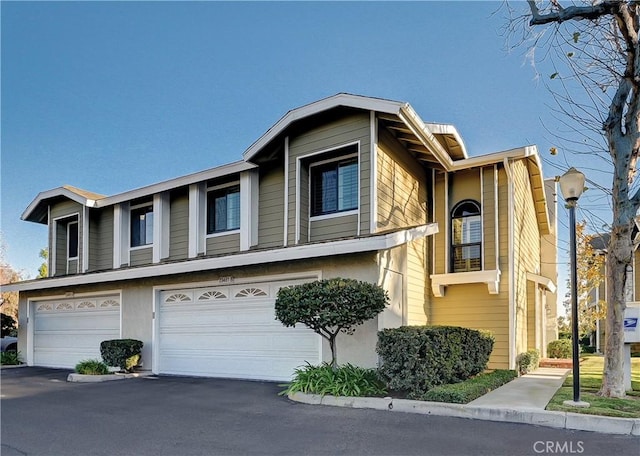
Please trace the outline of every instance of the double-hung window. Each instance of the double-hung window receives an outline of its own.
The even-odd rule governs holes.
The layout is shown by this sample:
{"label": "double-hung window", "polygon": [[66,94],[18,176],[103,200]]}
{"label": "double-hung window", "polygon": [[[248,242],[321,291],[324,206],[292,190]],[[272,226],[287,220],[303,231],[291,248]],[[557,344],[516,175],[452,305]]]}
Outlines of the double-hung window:
{"label": "double-hung window", "polygon": [[154,222],[153,205],[144,205],[146,206],[132,208],[130,213],[131,223],[130,231],[131,241],[131,247],[140,247],[153,244],[153,226]]}
{"label": "double-hung window", "polygon": [[358,163],[356,158],[341,161],[339,160],[324,164],[311,166],[310,170],[311,188],[311,216],[317,216],[330,214],[353,210],[358,208]]}
{"label": "double-hung window", "polygon": [[482,229],[480,205],[476,202],[471,200],[467,200],[459,203],[453,209],[451,218],[452,234],[452,252],[451,259],[453,272],[463,272],[478,271],[482,269]]}
{"label": "double-hung window", "polygon": [[207,193],[207,234],[213,234],[226,231],[237,230],[240,228],[240,189],[238,185],[212,190]]}

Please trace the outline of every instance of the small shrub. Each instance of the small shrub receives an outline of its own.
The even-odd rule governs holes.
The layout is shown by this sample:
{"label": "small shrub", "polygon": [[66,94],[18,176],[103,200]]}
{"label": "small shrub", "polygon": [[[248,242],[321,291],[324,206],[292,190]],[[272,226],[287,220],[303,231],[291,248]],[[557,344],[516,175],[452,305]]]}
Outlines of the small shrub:
{"label": "small shrub", "polygon": [[0,353],[0,365],[21,365],[21,359],[20,361],[21,356],[19,352],[15,351],[7,351]]}
{"label": "small shrub", "polygon": [[518,376],[515,370],[497,370],[491,373],[483,374],[460,383],[439,386],[432,389],[425,393],[420,399],[429,401],[466,404],[491,391],[509,382]]}
{"label": "small shrub", "polygon": [[583,353],[587,353],[592,354],[596,352],[596,347],[592,346],[581,346],[581,350]]}
{"label": "small shrub", "polygon": [[91,360],[92,359],[79,362],[75,367],[75,371],[79,374],[88,375],[105,375],[109,373],[109,370],[107,365],[99,360],[95,359]]}
{"label": "small shrub", "polygon": [[386,394],[385,386],[378,377],[375,369],[368,369],[354,366],[350,364],[345,364],[334,369],[328,362],[318,366],[308,365],[295,370],[294,377],[285,390],[280,393],[284,395],[299,392],[314,394],[341,396],[380,396]]}
{"label": "small shrub", "polygon": [[571,340],[565,339],[561,339],[552,341],[548,344],[547,353],[548,357],[553,358],[559,358],[563,359],[572,357],[572,345]]}
{"label": "small shrub", "polygon": [[141,351],[143,346],[143,342],[133,339],[115,339],[101,342],[100,347],[100,352],[104,363],[110,366],[118,367],[122,370],[130,372],[138,365],[141,358]]}
{"label": "small shrub", "polygon": [[516,360],[519,374],[523,375],[536,369],[539,367],[540,354],[539,350],[535,349],[531,349],[526,352],[519,354]]}
{"label": "small shrub", "polygon": [[435,386],[463,381],[485,370],[495,339],[488,333],[465,328],[448,326],[414,326],[381,330],[378,334],[378,341],[376,349],[381,359],[379,374],[390,389],[405,392],[412,398],[418,398]]}

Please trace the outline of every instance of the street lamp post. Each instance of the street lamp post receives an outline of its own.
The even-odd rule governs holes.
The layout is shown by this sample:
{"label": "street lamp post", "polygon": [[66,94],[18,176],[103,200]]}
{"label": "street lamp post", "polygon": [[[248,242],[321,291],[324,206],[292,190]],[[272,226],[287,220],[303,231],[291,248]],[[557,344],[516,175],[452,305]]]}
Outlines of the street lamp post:
{"label": "street lamp post", "polygon": [[565,405],[580,407],[589,407],[589,404],[580,400],[579,356],[578,311],[577,260],[577,251],[575,209],[578,201],[584,189],[585,182],[585,178],[584,174],[572,167],[564,175],[559,178],[560,189],[569,209],[570,249],[570,283],[571,305],[572,338],[573,392],[573,401],[564,401]]}

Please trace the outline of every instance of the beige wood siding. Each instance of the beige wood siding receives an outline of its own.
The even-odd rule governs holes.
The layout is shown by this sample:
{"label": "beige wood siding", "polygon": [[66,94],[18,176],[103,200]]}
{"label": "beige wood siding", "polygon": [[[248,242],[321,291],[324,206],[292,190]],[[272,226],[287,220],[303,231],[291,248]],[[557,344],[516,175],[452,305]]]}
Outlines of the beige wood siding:
{"label": "beige wood siding", "polygon": [[[288,196],[289,200],[288,215],[288,245],[296,243],[296,209],[300,204],[300,212],[299,217],[301,226],[299,227],[300,241],[304,242],[304,224],[309,215],[308,204],[309,195],[308,172],[309,163],[325,159],[329,156],[333,157],[340,147],[359,141],[359,176],[360,234],[368,234],[370,222],[370,119],[368,113],[345,113],[335,120],[307,130],[297,135],[290,137],[289,145],[288,180]],[[310,157],[304,160],[297,160],[301,157],[329,150],[333,151]],[[311,240],[325,236],[314,232],[311,226]],[[355,229],[347,235],[351,236],[357,235],[357,224]],[[351,224],[351,219],[344,218],[345,223]],[[341,236],[345,234],[346,230],[339,230]],[[296,195],[300,195],[300,202],[296,201]],[[324,224],[318,224],[318,228],[324,227]],[[299,174],[301,181],[296,182]]]}
{"label": "beige wood siding", "polygon": [[495,338],[494,348],[489,361],[489,369],[508,368],[509,360],[509,352],[508,348],[509,340],[508,293],[502,292],[498,295],[489,295],[486,284],[468,284],[447,287],[446,294],[443,298],[433,298],[432,310],[433,316],[432,324],[443,325],[452,325],[482,330],[489,330]]}
{"label": "beige wood siding", "polygon": [[232,234],[212,236],[206,239],[206,255],[218,255],[239,252],[240,248],[240,233],[230,233]]}
{"label": "beige wood siding", "polygon": [[450,207],[453,208],[458,202],[469,199],[477,201],[479,204],[482,200],[482,189],[480,183],[480,168],[474,168],[472,169],[459,171],[454,173],[450,173],[449,178],[449,195]]}
{"label": "beige wood siding", "polygon": [[434,262],[432,269],[434,274],[443,274],[448,272],[448,266],[446,263],[446,254],[448,238],[448,230],[449,224],[448,207],[446,199],[446,185],[445,174],[437,172],[435,176],[434,183],[434,199],[435,221],[439,227],[439,232],[433,236],[433,244]]}
{"label": "beige wood siding", "polygon": [[90,211],[89,240],[89,270],[92,271],[112,269],[113,265],[113,237],[114,217],[113,207],[108,207],[103,209],[93,209]]}
{"label": "beige wood siding", "polygon": [[496,262],[496,238],[495,234],[496,226],[496,211],[495,204],[497,193],[494,176],[495,174],[493,167],[487,167],[482,169],[482,202],[483,240],[483,257],[485,270],[494,270],[499,268]]}
{"label": "beige wood siding", "polygon": [[284,234],[284,170],[282,166],[267,170],[260,168],[259,201],[259,217],[258,248],[268,248],[279,247],[283,245]]}
{"label": "beige wood siding", "polygon": [[526,272],[539,273],[540,267],[540,237],[529,175],[525,161],[512,162],[513,183],[514,187],[513,196],[514,209],[513,214],[513,224],[514,286],[515,320],[516,354],[526,351],[527,347],[527,324],[528,306],[535,306],[535,302],[529,302]]}
{"label": "beige wood siding", "polygon": [[[502,271],[498,295],[490,295],[486,284],[480,283],[453,285],[447,286],[443,297],[436,298],[430,293],[431,324],[452,325],[491,331],[495,338],[494,348],[489,363],[489,368],[509,368],[509,281],[508,260],[509,256],[508,233],[508,184],[505,172],[500,165],[498,176],[498,193],[499,233],[499,261],[498,268]],[[440,232],[433,237],[433,246],[435,250],[433,270],[438,274],[449,272],[445,260],[445,251],[448,247],[446,235],[449,217],[446,202],[446,189],[445,174],[436,173],[434,187],[435,221],[440,225]],[[493,214],[495,210],[494,189],[488,189],[487,179],[484,179],[484,186],[480,187],[478,170],[473,186],[466,181],[466,191],[449,192],[460,200],[467,199],[476,199],[480,202],[479,193],[482,189],[484,195],[483,206]],[[489,233],[485,225],[485,241],[490,237],[495,245],[495,234],[493,226]],[[493,167],[490,172],[483,170],[485,178],[491,173],[491,187],[493,187]],[[468,173],[466,180],[472,177],[474,173]],[[455,185],[450,182],[450,189]],[[489,256],[495,257],[495,252]],[[487,194],[491,194],[490,201]],[[491,215],[492,220],[496,219]]]}
{"label": "beige wood siding", "polygon": [[169,260],[175,260],[186,259],[188,256],[189,217],[189,198],[188,189],[181,189],[171,193],[170,200],[170,211]]}
{"label": "beige wood siding", "polygon": [[[537,286],[534,282],[528,281],[527,286],[526,326],[527,349],[542,349],[536,346],[536,333],[537,329],[536,320],[536,294],[538,293]],[[539,339],[542,340],[541,334]]]}
{"label": "beige wood siding", "polygon": [[406,288],[407,304],[407,325],[423,325],[430,322],[430,292],[427,277],[428,272],[427,267],[428,264],[426,247],[427,243],[427,239],[421,239],[407,244],[407,257],[406,272],[407,284]]}
{"label": "beige wood siding", "polygon": [[148,264],[152,264],[152,256],[153,250],[151,246],[147,247],[130,250],[130,261],[129,266],[136,266]]}
{"label": "beige wood siding", "polygon": [[311,234],[310,241],[312,242],[343,238],[354,236],[357,229],[357,215],[348,215],[319,220],[314,220],[310,222],[310,230]]}
{"label": "beige wood siding", "polygon": [[380,130],[378,141],[377,160],[377,229],[383,231],[420,225],[427,222],[427,179],[426,172],[419,163],[410,156],[407,152],[387,130]]}

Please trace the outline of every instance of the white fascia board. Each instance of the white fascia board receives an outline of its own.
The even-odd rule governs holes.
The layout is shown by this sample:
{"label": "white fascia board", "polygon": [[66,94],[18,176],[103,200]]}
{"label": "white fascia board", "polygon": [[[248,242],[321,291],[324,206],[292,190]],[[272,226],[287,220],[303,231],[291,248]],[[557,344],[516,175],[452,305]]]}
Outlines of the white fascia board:
{"label": "white fascia board", "polygon": [[96,205],[96,201],[91,199],[86,198],[63,187],[57,188],[41,192],[34,199],[24,211],[21,216],[21,220],[28,220],[29,216],[36,208],[40,204],[45,200],[60,196],[68,198],[84,206],[93,207]]}
{"label": "white fascia board", "polygon": [[518,148],[488,154],[461,160],[455,162],[450,170],[451,171],[458,171],[474,167],[490,165],[502,162],[506,159],[520,159],[529,157],[533,157],[540,166],[539,156],[535,145],[531,145]]}
{"label": "white fascia board", "polygon": [[397,115],[417,137],[422,140],[423,144],[430,150],[441,165],[449,172],[454,163],[449,154],[439,142],[427,127],[424,122],[410,105],[406,104]]}
{"label": "white fascia board", "polygon": [[102,199],[97,202],[97,207],[103,207],[107,206],[166,191],[211,179],[233,174],[252,169],[257,168],[257,165],[243,161],[237,161],[229,164],[180,177],[147,186],[115,195]]}
{"label": "white fascia board", "polygon": [[216,257],[159,265],[155,265],[91,274],[69,276],[52,279],[43,279],[3,285],[3,291],[28,291],[79,285],[110,282],[146,278],[174,274],[180,274],[245,266],[349,254],[385,250],[437,233],[439,228],[435,222],[413,228],[386,234],[359,238],[259,251],[253,251],[220,257]]}
{"label": "white fascia board", "polygon": [[248,148],[243,154],[243,159],[249,161],[265,146],[295,121],[302,119],[327,110],[340,106],[349,107],[392,114],[398,114],[407,103],[395,101],[349,94],[341,93],[336,95],[311,103],[289,111],[265,133]]}
{"label": "white fascia board", "polygon": [[555,293],[557,288],[553,281],[546,277],[528,272],[527,271],[526,276],[527,280],[531,281],[543,287],[551,293]]}
{"label": "white fascia board", "polygon": [[425,123],[426,127],[430,130],[432,134],[436,134],[449,135],[453,136],[458,143],[464,156],[466,160],[468,157],[466,146],[456,127],[454,125],[448,124],[430,123]]}

